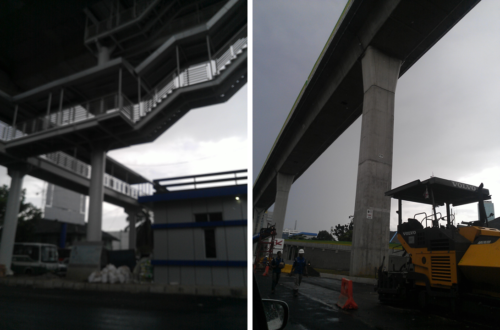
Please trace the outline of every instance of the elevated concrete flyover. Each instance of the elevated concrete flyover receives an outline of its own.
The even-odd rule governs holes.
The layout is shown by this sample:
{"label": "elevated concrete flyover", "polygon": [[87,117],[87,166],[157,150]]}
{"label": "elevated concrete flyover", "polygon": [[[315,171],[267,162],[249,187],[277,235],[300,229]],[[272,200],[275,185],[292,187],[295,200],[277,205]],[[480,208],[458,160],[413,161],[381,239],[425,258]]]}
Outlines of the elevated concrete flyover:
{"label": "elevated concrete flyover", "polygon": [[[480,0],[432,1],[394,1],[384,0],[372,1],[355,0],[349,1],[290,112],[254,184],[254,221],[275,202],[273,219],[277,224],[278,236],[282,233],[289,190],[291,186],[328,147],[363,113],[363,119],[354,220],[356,224],[354,233],[353,254],[351,269],[352,275],[372,275],[387,251],[390,203],[383,193],[391,188],[394,109],[394,98],[397,80],[476,5]],[[373,219],[367,219],[367,212],[371,212]]]}

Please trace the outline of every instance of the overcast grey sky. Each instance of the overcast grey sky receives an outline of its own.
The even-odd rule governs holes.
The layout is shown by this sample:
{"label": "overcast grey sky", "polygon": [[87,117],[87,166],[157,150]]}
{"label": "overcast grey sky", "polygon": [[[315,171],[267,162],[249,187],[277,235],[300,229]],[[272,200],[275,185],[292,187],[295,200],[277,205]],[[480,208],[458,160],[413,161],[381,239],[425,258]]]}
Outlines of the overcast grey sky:
{"label": "overcast grey sky", "polygon": [[[500,215],[500,110],[500,65],[497,58],[500,53],[500,1],[483,0],[403,76],[399,79],[396,92],[393,173],[392,186],[396,187],[417,179],[424,180],[432,175],[478,186],[482,182],[489,189],[497,208],[496,216]],[[347,1],[269,1],[255,0],[254,4],[253,121],[253,170],[256,178],[297,96],[335,25]],[[347,223],[349,215],[353,215],[361,128],[361,117],[291,186],[284,228],[293,228],[296,219],[298,230],[311,232],[326,230],[338,223]],[[457,207],[457,221],[477,220],[477,206]],[[422,211],[421,207],[410,205],[404,211],[404,219]],[[391,230],[395,230],[397,223],[396,206],[393,202],[391,212]],[[430,206],[422,210],[429,213]]]}
{"label": "overcast grey sky", "polygon": [[[191,110],[172,127],[152,143],[112,151],[107,154],[122,163],[151,180],[172,177],[244,169],[248,169],[247,112],[247,86],[243,86],[230,100],[225,103]],[[104,202],[103,213],[103,230],[110,231],[117,231],[123,229],[127,224],[124,209]],[[42,207],[42,198],[43,182],[28,175],[24,177],[23,186],[27,192],[27,201],[32,203],[38,207]],[[0,184],[10,185],[10,178],[5,167],[0,167]]]}

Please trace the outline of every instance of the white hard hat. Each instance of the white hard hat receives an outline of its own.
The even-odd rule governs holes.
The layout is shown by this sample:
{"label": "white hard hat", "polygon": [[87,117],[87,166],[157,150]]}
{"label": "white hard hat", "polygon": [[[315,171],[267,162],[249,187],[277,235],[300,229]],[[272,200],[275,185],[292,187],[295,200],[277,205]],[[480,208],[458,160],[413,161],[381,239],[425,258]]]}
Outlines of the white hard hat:
{"label": "white hard hat", "polygon": [[304,250],[302,249],[300,249],[298,253],[300,254],[304,254]]}

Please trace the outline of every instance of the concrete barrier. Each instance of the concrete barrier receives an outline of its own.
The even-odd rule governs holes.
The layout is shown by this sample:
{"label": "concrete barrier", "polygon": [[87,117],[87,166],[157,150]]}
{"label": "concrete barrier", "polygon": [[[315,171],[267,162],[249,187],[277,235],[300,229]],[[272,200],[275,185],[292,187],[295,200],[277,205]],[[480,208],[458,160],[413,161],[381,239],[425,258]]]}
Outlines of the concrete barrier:
{"label": "concrete barrier", "polygon": [[77,281],[64,279],[30,278],[21,278],[5,277],[0,279],[0,285],[17,286],[26,286],[35,288],[54,289],[80,290],[91,291],[116,292],[141,293],[170,294],[178,294],[193,295],[243,298],[247,298],[247,288],[213,287],[201,287],[177,285],[168,285],[156,283],[131,283],[121,284],[99,283],[88,283]]}

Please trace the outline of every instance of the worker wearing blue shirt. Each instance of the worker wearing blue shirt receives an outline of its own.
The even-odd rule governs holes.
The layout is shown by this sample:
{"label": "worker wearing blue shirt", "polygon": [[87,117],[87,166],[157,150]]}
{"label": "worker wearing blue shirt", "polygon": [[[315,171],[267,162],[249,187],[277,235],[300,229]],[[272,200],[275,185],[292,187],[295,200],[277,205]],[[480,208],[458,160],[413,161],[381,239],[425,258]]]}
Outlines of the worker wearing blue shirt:
{"label": "worker wearing blue shirt", "polygon": [[273,269],[272,276],[272,289],[271,293],[274,294],[275,290],[275,288],[277,285],[280,278],[281,272],[282,267],[284,266],[284,262],[282,258],[281,257],[281,251],[277,251],[277,257],[272,259],[271,264],[271,268]]}
{"label": "worker wearing blue shirt", "polygon": [[306,262],[305,258],[303,257],[304,251],[305,250],[301,249],[299,251],[299,257],[295,258],[292,268],[291,272],[295,275],[294,296],[298,296],[298,291],[300,284],[301,283],[303,274],[307,275]]}

